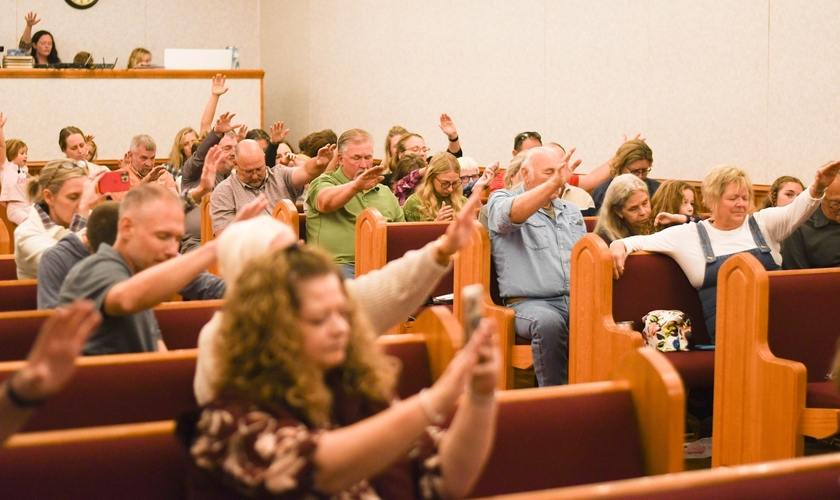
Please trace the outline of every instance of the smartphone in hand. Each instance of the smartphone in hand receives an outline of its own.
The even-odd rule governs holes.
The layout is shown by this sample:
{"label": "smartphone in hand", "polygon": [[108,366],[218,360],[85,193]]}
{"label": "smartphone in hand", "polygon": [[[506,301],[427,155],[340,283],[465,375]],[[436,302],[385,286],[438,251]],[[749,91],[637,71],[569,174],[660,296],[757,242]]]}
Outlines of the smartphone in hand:
{"label": "smartphone in hand", "polygon": [[478,326],[483,314],[483,296],[484,292],[482,284],[475,284],[464,287],[462,290],[461,298],[463,302],[462,312],[463,316],[462,321],[465,333],[465,345],[470,339],[472,334]]}
{"label": "smartphone in hand", "polygon": [[99,181],[98,186],[99,192],[102,193],[122,192],[130,190],[129,173],[124,170],[117,170],[104,174]]}

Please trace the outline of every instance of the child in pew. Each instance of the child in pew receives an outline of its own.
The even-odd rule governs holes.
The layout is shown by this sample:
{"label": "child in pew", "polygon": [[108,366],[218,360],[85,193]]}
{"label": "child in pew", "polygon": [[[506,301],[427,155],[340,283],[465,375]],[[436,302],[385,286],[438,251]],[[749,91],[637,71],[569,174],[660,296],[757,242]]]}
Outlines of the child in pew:
{"label": "child in pew", "polygon": [[[198,496],[213,497],[236,493],[248,495],[337,496],[344,498],[408,498],[437,496],[460,497],[468,494],[483,468],[492,446],[496,414],[494,391],[499,369],[496,350],[492,344],[493,325],[486,319],[432,387],[399,403],[392,400],[397,367],[372,343],[375,335],[329,255],[317,249],[296,245],[276,249],[252,261],[229,290],[215,348],[221,369],[214,388],[217,397],[198,414],[181,420],[180,432],[188,444],[194,463],[188,485]],[[462,399],[449,430],[438,429],[465,389],[469,397]]]}
{"label": "child in pew", "polygon": [[45,322],[29,354],[26,366],[8,378],[0,387],[0,444],[24,425],[36,408],[42,404],[45,399],[61,390],[73,374],[76,359],[84,343],[101,321],[101,315],[97,312],[93,303],[86,300],[77,300],[67,307],[59,309]]}
{"label": "child in pew", "polygon": [[119,215],[119,202],[107,201],[99,205],[92,211],[85,231],[79,234],[71,233],[60,240],[56,245],[44,252],[38,270],[37,279],[38,283],[37,294],[37,301],[38,309],[52,309],[57,307],[59,292],[64,281],[73,266],[85,258],[96,253],[103,242],[113,246],[116,238]]}
{"label": "child in pew", "polygon": [[0,112],[0,158],[3,162],[0,183],[0,203],[6,204],[7,218],[16,225],[22,224],[27,218],[32,205],[26,193],[26,185],[31,177],[28,172],[28,168],[26,164],[28,157],[28,147],[23,141],[16,139],[5,140],[4,127],[7,120]]}
{"label": "child in pew", "polygon": [[151,66],[152,62],[152,53],[145,48],[139,47],[132,50],[128,60],[127,69],[143,68]]}
{"label": "child in pew", "polygon": [[686,182],[677,180],[664,181],[651,199],[652,213],[656,214],[654,222],[654,230],[658,232],[673,225],[692,222],[698,222],[702,220],[699,216],[699,208],[696,201],[697,197],[694,188]]}

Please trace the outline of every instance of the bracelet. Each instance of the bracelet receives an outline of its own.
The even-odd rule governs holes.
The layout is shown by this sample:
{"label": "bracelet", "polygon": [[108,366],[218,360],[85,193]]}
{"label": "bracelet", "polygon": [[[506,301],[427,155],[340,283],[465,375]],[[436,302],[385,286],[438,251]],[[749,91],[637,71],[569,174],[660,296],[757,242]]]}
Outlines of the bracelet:
{"label": "bracelet", "polygon": [[495,401],[495,390],[489,394],[485,395],[480,395],[471,390],[468,392],[470,401],[475,405],[482,406],[490,404]]}
{"label": "bracelet", "polygon": [[190,206],[196,207],[201,203],[195,199],[192,194],[192,190],[190,188],[185,194],[185,199]]}
{"label": "bracelet", "polygon": [[434,424],[441,424],[445,421],[445,416],[435,411],[429,399],[428,389],[424,388],[418,393],[418,398],[425,415],[430,422]]}
{"label": "bracelet", "polygon": [[17,374],[16,371],[6,382],[6,394],[9,400],[17,407],[21,409],[31,409],[39,407],[44,403],[45,399],[35,400],[33,401],[25,399],[15,392],[12,386],[12,381]]}
{"label": "bracelet", "polygon": [[815,194],[820,195],[824,194],[827,189],[828,188],[824,188],[824,189],[820,191],[816,189],[815,185],[812,183],[809,187],[813,190]]}
{"label": "bracelet", "polygon": [[454,139],[450,138],[449,140],[448,138],[449,142],[454,142],[452,143],[459,141],[459,137],[457,134]]}

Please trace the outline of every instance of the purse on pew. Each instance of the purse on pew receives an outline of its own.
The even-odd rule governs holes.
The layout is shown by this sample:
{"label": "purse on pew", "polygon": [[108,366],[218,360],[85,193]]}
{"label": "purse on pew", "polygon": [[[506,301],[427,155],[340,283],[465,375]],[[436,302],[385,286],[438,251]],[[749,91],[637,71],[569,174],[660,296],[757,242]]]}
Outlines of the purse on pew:
{"label": "purse on pew", "polygon": [[646,346],[665,352],[688,351],[692,340],[690,317],[681,311],[677,310],[654,310],[645,315],[643,319],[644,327],[642,332]]}

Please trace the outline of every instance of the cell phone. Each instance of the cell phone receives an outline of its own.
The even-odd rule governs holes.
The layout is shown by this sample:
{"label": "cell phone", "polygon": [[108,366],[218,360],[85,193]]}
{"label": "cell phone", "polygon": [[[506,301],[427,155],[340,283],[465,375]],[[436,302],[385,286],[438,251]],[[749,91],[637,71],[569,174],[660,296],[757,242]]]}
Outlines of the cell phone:
{"label": "cell phone", "polygon": [[130,190],[129,174],[127,171],[121,170],[109,172],[101,177],[98,184],[98,188],[100,193],[122,192]]}
{"label": "cell phone", "polygon": [[484,292],[482,284],[473,284],[463,288],[461,296],[463,302],[462,315],[463,313],[462,321],[465,334],[465,344],[469,341],[473,333],[478,326],[483,314],[483,296]]}

